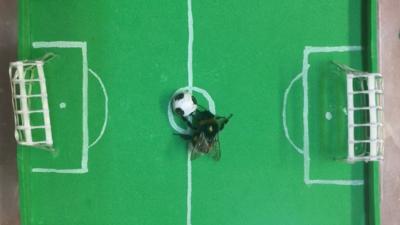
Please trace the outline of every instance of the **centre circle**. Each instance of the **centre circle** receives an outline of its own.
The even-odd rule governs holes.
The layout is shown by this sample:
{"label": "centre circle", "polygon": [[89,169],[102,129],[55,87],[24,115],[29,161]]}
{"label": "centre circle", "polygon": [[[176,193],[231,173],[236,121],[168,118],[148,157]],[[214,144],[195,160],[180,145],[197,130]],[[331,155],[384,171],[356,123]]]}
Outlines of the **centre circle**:
{"label": "centre circle", "polygon": [[175,121],[173,113],[171,106],[171,101],[173,96],[174,96],[178,93],[185,91],[192,91],[201,94],[208,102],[208,107],[209,111],[215,115],[216,113],[215,104],[212,98],[206,90],[196,87],[190,87],[186,86],[178,89],[175,92],[168,103],[168,116],[169,122],[172,128],[177,132],[181,134],[188,134],[189,132],[188,128],[183,128],[178,125]]}

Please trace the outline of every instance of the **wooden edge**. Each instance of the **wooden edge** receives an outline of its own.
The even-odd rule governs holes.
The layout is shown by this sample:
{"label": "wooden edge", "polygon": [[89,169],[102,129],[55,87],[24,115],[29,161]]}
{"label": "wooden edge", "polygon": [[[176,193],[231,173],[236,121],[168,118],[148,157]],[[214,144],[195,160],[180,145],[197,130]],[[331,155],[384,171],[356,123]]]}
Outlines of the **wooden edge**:
{"label": "wooden edge", "polygon": [[[367,214],[367,224],[372,225],[381,225],[380,201],[381,203],[380,194],[380,182],[379,169],[380,165],[379,161],[376,162],[369,162],[366,166],[366,172],[367,170],[366,178],[366,192]],[[379,72],[378,63],[378,7],[378,0],[370,0],[367,2],[366,13],[366,18],[367,27],[366,25],[367,44],[366,42],[367,51],[366,53],[368,57],[366,61],[368,70],[373,73]]]}
{"label": "wooden edge", "polygon": [[[29,191],[29,178],[25,175],[29,174],[30,166],[29,158],[25,152],[23,152],[23,147],[17,145],[17,163],[19,186],[19,199],[20,221],[21,224],[24,225],[30,224],[30,208],[29,204],[30,200]],[[18,4],[17,8],[18,10],[17,14],[18,22],[18,33],[17,37],[18,41],[17,47],[18,45],[17,56],[18,60],[26,59],[30,58],[30,48],[31,38],[30,33],[29,0],[18,0],[17,4]]]}

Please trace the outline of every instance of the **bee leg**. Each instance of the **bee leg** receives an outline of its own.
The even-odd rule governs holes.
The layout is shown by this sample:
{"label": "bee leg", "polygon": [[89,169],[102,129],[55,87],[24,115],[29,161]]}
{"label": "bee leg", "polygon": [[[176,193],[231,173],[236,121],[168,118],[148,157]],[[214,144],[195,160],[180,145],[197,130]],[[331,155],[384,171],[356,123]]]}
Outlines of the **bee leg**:
{"label": "bee leg", "polygon": [[196,129],[193,125],[186,117],[182,117],[183,120],[189,127],[190,128],[194,130]]}
{"label": "bee leg", "polygon": [[228,123],[230,119],[233,115],[231,113],[231,115],[227,117],[223,117],[217,116],[216,118],[218,122],[219,130],[223,130],[223,129],[225,125],[226,124]]}
{"label": "bee leg", "polygon": [[218,116],[214,117],[217,119],[222,119],[229,120],[233,115],[234,114],[230,114],[228,117]]}

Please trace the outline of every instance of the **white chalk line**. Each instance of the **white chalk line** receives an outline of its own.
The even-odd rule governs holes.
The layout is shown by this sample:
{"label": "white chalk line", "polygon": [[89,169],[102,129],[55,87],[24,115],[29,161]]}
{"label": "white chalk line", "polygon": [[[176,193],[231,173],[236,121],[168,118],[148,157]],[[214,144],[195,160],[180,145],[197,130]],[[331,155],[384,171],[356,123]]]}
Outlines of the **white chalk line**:
{"label": "white chalk line", "polygon": [[186,151],[188,152],[187,165],[187,203],[187,225],[191,225],[191,212],[192,204],[191,206],[192,192],[192,172],[191,155],[191,151]]}
{"label": "white chalk line", "polygon": [[82,72],[83,76],[82,94],[82,132],[83,136],[81,168],[71,169],[65,169],[43,168],[33,168],[31,172],[48,173],[62,173],[79,174],[88,172],[88,145],[89,141],[88,124],[88,73],[87,50],[87,42],[67,41],[51,41],[49,42],[33,42],[32,44],[33,48],[77,48],[81,49],[82,55]]}
{"label": "white chalk line", "polygon": [[282,116],[284,131],[286,137],[289,142],[298,153],[303,154],[303,150],[294,143],[290,136],[287,125],[286,113],[287,105],[287,99],[292,87],[296,81],[298,81],[303,75],[304,74],[300,73],[292,80],[286,90],[285,89],[283,104],[283,109]]}
{"label": "white chalk line", "polygon": [[324,180],[312,179],[307,181],[306,184],[318,184],[335,185],[346,185],[355,186],[364,185],[364,181],[362,180]]}
{"label": "white chalk line", "polygon": [[303,137],[303,147],[304,155],[303,153],[304,161],[304,181],[307,185],[311,177],[310,176],[309,167],[310,167],[309,146],[309,138],[308,117],[308,74],[307,74],[309,66],[308,61],[308,54],[310,54],[306,52],[307,48],[308,47],[306,47],[303,54],[303,67],[302,71],[303,77],[303,101],[303,130],[304,128]]}
{"label": "white chalk line", "polygon": [[108,95],[104,84],[102,80],[99,76],[99,75],[95,73],[92,69],[89,68],[89,70],[90,74],[94,76],[96,78],[100,85],[102,89],[104,97],[105,102],[103,103],[105,104],[104,109],[105,116],[101,130],[99,134],[95,140],[89,145],[89,149],[90,148],[96,144],[97,144],[104,134],[105,131],[108,123],[108,114],[109,110],[108,103]]}
{"label": "white chalk line", "polygon": [[43,41],[39,41],[37,42],[33,42],[32,44],[33,48],[77,48],[86,49],[86,42],[70,41],[49,41],[51,42]]}
{"label": "white chalk line", "polygon": [[[193,23],[192,4],[191,0],[187,0],[188,14],[188,52],[187,57],[188,82],[188,86],[178,89],[174,94],[174,95],[182,91],[186,90],[190,92],[195,91],[202,94],[207,100],[210,108],[212,108],[212,112],[216,113],[215,112],[215,104],[210,95],[204,90],[200,88],[193,87],[193,44],[194,40]],[[187,225],[191,225],[191,207],[192,185],[192,178],[191,161],[190,156],[192,152],[188,151],[187,168],[187,215],[186,217]],[[189,128],[185,129],[178,126],[174,119],[174,116],[171,107],[171,99],[168,103],[167,111],[168,115],[168,119],[171,126],[175,131],[181,134],[189,134],[190,131]]]}
{"label": "white chalk line", "polygon": [[325,118],[326,120],[330,120],[334,117],[333,116],[331,112],[326,112],[325,114]]}
{"label": "white chalk line", "polygon": [[188,0],[187,2],[188,10],[188,60],[187,64],[188,70],[188,87],[191,88],[193,87],[193,48],[194,36],[193,21],[192,4],[192,0]]}
{"label": "white chalk line", "polygon": [[[193,48],[194,36],[193,21],[192,4],[192,0],[187,0],[188,12],[187,11],[188,17],[188,60],[187,64],[188,70],[188,87],[190,92],[192,92],[193,86]],[[192,168],[191,157],[191,152],[188,148],[187,169],[187,177],[188,175],[187,186],[187,222],[186,220],[187,225],[192,225],[191,221],[192,195]],[[211,100],[212,102],[212,100],[208,93],[207,92],[207,96],[209,96]],[[209,101],[209,105],[211,104],[209,100],[210,99],[206,99]],[[214,112],[215,110],[215,105],[214,107]],[[170,103],[169,106],[171,105]]]}
{"label": "white chalk line", "polygon": [[34,168],[33,167],[32,172],[43,173],[51,173],[68,174],[83,174],[88,172],[88,169],[81,168],[75,169],[61,169],[43,168]]}
{"label": "white chalk line", "polygon": [[82,95],[83,101],[82,105],[83,113],[83,122],[82,120],[83,125],[82,126],[84,139],[83,137],[83,148],[81,167],[87,171],[88,171],[88,162],[89,138],[88,117],[88,71],[87,50],[87,45],[85,41],[85,44],[82,49],[82,55],[83,63],[82,63],[84,68],[83,71],[83,82]]}
{"label": "white chalk line", "polygon": [[[195,92],[202,94],[204,98],[208,101],[208,108],[211,113],[216,114],[215,104],[209,93],[206,90],[193,86],[193,50],[194,36],[193,21],[192,4],[192,0],[187,0],[188,29],[188,49],[187,58],[188,86],[180,88],[175,92],[173,96],[179,92],[185,91],[189,91],[190,93]],[[192,205],[192,170],[191,153],[188,149],[187,168],[187,209],[186,224],[191,225],[191,219],[192,211],[191,213]],[[167,107],[168,119],[171,126],[174,130],[180,134],[189,134],[190,131],[189,128],[182,128],[175,122],[173,112],[171,106],[171,100],[170,100]]]}
{"label": "white chalk line", "polygon": [[302,70],[303,80],[304,102],[303,114],[304,136],[303,150],[304,152],[304,182],[307,184],[321,184],[344,185],[363,185],[365,180],[322,180],[310,179],[310,162],[309,143],[308,110],[309,105],[308,100],[308,71],[310,66],[309,61],[309,55],[312,53],[342,52],[355,51],[361,51],[363,47],[359,46],[347,46],[325,47],[320,47],[306,46],[303,53],[303,66]]}

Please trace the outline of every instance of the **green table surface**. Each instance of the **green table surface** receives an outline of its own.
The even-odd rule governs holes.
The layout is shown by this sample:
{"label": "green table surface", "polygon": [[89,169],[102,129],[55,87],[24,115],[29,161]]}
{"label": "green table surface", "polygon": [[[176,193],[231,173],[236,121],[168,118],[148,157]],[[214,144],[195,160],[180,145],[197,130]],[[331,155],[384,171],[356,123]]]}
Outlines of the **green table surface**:
{"label": "green table surface", "polygon": [[[346,156],[347,144],[346,85],[344,75],[336,71],[331,61],[345,64],[360,70],[371,70],[371,61],[366,60],[374,53],[374,45],[369,44],[373,36],[364,35],[376,18],[368,19],[368,4],[360,0],[323,1],[317,0],[245,1],[193,0],[191,11],[193,15],[193,85],[206,91],[213,98],[218,115],[235,114],[220,136],[222,158],[218,163],[206,156],[192,162],[188,161],[186,143],[176,135],[168,120],[167,108],[170,97],[176,89],[188,86],[188,45],[189,37],[187,1],[125,0],[115,1],[61,0],[20,0],[20,59],[34,59],[51,52],[58,56],[45,65],[51,121],[54,140],[54,153],[31,147],[18,147],[18,154],[22,224],[27,225],[122,225],[129,224],[152,225],[244,225],[274,224],[279,225],[346,225],[379,224],[379,219],[371,220],[370,215],[376,215],[378,193],[370,190],[378,182],[367,179],[376,170],[361,163],[349,164],[339,159]],[[283,116],[284,111],[289,136],[298,149],[292,146],[285,135]],[[195,92],[201,103],[207,107],[207,101],[200,93]],[[287,94],[287,103],[284,107],[285,90]],[[101,133],[106,118],[104,133],[97,139]]]}

